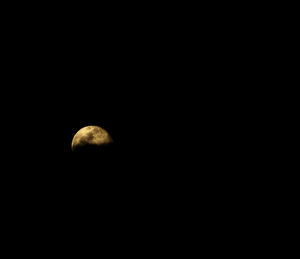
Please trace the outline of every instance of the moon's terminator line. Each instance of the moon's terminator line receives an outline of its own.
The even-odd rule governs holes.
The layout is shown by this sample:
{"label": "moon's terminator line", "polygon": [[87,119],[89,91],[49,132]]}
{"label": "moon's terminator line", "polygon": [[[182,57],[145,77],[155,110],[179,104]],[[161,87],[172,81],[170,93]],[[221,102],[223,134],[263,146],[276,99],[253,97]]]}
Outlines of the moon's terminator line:
{"label": "moon's terminator line", "polygon": [[73,151],[79,148],[89,146],[93,146],[98,147],[107,145],[112,143],[113,141],[110,135],[107,131],[102,128],[98,126],[87,126],[82,128],[74,135],[71,146],[72,151]]}

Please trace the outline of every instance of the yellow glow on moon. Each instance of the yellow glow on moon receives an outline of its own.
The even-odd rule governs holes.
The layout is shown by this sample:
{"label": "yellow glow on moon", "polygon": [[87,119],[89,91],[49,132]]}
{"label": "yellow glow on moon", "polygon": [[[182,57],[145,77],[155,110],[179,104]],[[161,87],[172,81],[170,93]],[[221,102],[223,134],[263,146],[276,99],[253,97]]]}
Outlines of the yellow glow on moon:
{"label": "yellow glow on moon", "polygon": [[113,142],[112,138],[111,137],[107,131],[102,128],[98,126],[87,126],[83,128],[82,128],[74,135],[71,146],[73,152],[77,147],[89,146],[102,146],[107,145]]}

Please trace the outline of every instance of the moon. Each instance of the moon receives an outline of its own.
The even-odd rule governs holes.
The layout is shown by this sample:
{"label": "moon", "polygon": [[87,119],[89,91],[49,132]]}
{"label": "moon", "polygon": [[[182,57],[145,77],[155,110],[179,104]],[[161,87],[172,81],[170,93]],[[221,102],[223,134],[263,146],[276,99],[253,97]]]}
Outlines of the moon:
{"label": "moon", "polygon": [[87,126],[82,128],[74,135],[71,146],[72,151],[80,150],[90,148],[97,148],[101,147],[106,146],[112,143],[113,141],[110,135],[107,131],[102,128],[98,126]]}

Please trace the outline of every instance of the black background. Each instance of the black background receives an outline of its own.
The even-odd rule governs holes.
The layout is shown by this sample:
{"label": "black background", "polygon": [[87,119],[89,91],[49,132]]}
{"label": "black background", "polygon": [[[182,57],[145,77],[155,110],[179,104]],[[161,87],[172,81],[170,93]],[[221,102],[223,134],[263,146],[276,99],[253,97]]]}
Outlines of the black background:
{"label": "black background", "polygon": [[[248,133],[259,130],[250,122],[251,117],[245,105],[248,101],[248,87],[253,85],[253,68],[243,66],[243,61],[252,49],[242,43],[248,39],[239,33],[238,42],[230,31],[231,25],[223,25],[223,20],[197,14],[183,16],[168,9],[154,13],[147,8],[140,11],[127,6],[126,12],[122,7],[101,8],[79,10],[60,8],[54,12],[47,8],[32,15],[21,10],[22,16],[8,15],[3,24],[2,51],[4,57],[2,71],[2,108],[6,172],[1,174],[7,216],[19,228],[24,228],[24,233],[28,233],[30,226],[39,226],[37,231],[42,235],[46,232],[60,240],[64,237],[79,243],[89,240],[90,245],[102,238],[112,247],[117,236],[124,241],[132,235],[137,236],[152,232],[158,238],[161,233],[174,233],[189,225],[191,221],[199,216],[221,228],[226,226],[227,212],[231,215],[235,210],[230,204],[238,205],[242,191],[255,176],[249,174],[252,160],[256,159],[255,154],[245,150],[245,145],[253,140],[253,135]],[[108,131],[114,140],[114,146],[102,153],[75,154],[71,152],[71,142],[74,135],[80,128],[88,125],[99,125]],[[235,33],[247,28],[243,25]]]}

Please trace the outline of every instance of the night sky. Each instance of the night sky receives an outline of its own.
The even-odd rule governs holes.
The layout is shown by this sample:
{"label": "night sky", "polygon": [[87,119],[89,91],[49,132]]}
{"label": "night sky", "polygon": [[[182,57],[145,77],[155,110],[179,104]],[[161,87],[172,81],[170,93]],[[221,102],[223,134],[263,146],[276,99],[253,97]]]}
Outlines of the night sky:
{"label": "night sky", "polygon": [[[118,232],[123,239],[130,232],[145,229],[161,232],[163,226],[173,233],[176,216],[181,215],[186,225],[200,207],[208,219],[229,208],[228,201],[235,194],[230,191],[245,187],[245,181],[235,184],[240,175],[235,172],[249,165],[242,162],[246,155],[242,151],[247,141],[251,141],[251,136],[243,133],[253,126],[240,120],[248,115],[239,109],[248,97],[235,86],[250,84],[248,78],[243,75],[239,60],[233,62],[233,57],[226,44],[218,45],[227,35],[216,34],[206,26],[198,28],[193,21],[185,20],[188,25],[183,26],[183,21],[154,17],[140,12],[133,16],[121,10],[117,12],[85,14],[65,10],[55,16],[39,13],[38,17],[18,20],[8,20],[7,32],[2,49],[4,54],[2,76],[2,115],[7,171],[1,179],[6,197],[4,201],[11,210],[6,210],[18,223],[18,215],[23,214],[26,222],[37,222],[59,239],[62,233],[82,242],[82,235],[93,241],[90,230],[100,231],[107,242]],[[74,135],[81,127],[95,124],[108,131],[114,140],[113,147],[106,152],[78,154],[71,153],[71,142]],[[29,227],[21,222],[20,227]]]}
{"label": "night sky", "polygon": [[[182,81],[187,81],[185,72],[178,73],[181,67],[174,59],[174,47],[161,39],[166,36],[161,32],[161,38],[155,38],[146,32],[148,25],[142,25],[133,21],[125,23],[115,19],[107,25],[90,21],[84,24],[67,21],[39,23],[35,20],[28,24],[16,23],[17,32],[7,39],[7,56],[6,71],[7,79],[4,83],[8,90],[7,98],[13,110],[11,114],[6,116],[10,131],[16,144],[8,146],[10,158],[17,159],[17,163],[11,163],[12,168],[21,166],[21,170],[14,169],[14,176],[6,175],[12,185],[17,176],[19,189],[26,193],[28,189],[35,190],[36,199],[54,199],[61,205],[61,198],[70,193],[76,197],[81,195],[94,202],[100,197],[88,193],[99,191],[98,185],[103,186],[104,190],[109,190],[116,195],[121,193],[125,198],[130,192],[144,191],[156,182],[159,186],[168,179],[170,172],[165,169],[170,166],[170,162],[174,163],[168,154],[174,152],[173,147],[182,146],[186,141],[190,141],[186,121],[188,114],[183,114],[184,97]],[[97,124],[107,130],[115,141],[111,151],[101,154],[92,154],[74,155],[71,151],[71,142],[74,135],[81,127]],[[157,178],[162,169],[165,173]],[[25,178],[24,171],[29,171]]]}
{"label": "night sky", "polygon": [[[178,23],[168,27],[168,21],[162,20],[155,23],[148,19],[141,21],[142,17],[117,16],[117,20],[110,16],[100,17],[93,15],[82,20],[78,17],[71,20],[62,15],[57,20],[45,19],[40,24],[38,19],[28,19],[28,23],[12,22],[14,30],[8,30],[9,35],[6,39],[5,79],[3,83],[8,90],[7,96],[13,115],[4,115],[7,119],[7,125],[13,125],[10,130],[18,144],[8,146],[10,152],[31,169],[33,174],[40,175],[41,171],[52,170],[58,175],[63,172],[61,177],[68,178],[69,174],[93,171],[106,176],[110,175],[105,171],[128,172],[139,176],[141,171],[165,172],[159,176],[166,180],[178,173],[169,168],[181,168],[188,171],[194,159],[207,163],[223,152],[224,147],[222,143],[229,140],[225,137],[231,115],[223,108],[231,105],[220,82],[226,80],[226,72],[218,70],[215,60],[220,57],[210,38],[201,41],[202,47],[198,48],[194,27],[183,27]],[[71,142],[74,135],[80,128],[88,125],[98,125],[107,130],[115,141],[114,147],[105,158],[89,156],[78,158],[71,151]],[[191,152],[195,147],[198,152]]]}

